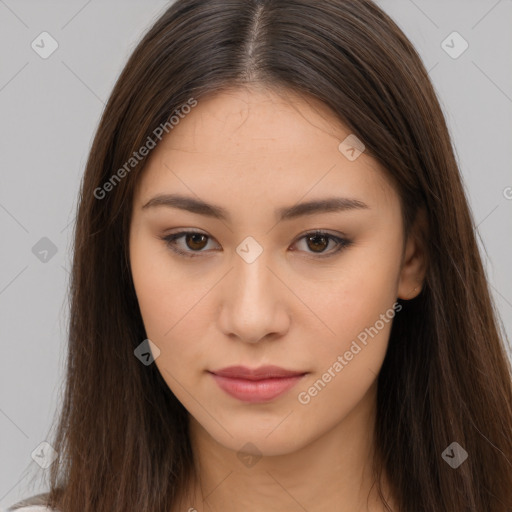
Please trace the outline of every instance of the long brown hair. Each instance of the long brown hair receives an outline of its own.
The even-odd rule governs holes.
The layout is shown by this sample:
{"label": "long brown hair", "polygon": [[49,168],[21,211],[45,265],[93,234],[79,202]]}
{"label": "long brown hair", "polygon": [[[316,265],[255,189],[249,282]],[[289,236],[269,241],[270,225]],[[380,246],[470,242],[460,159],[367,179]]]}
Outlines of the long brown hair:
{"label": "long brown hair", "polygon": [[[53,445],[60,457],[52,467],[48,504],[64,512],[125,512],[129,510],[169,512],[194,472],[187,428],[187,412],[166,385],[155,365],[145,366],[134,356],[134,350],[146,337],[132,281],[127,248],[133,192],[146,158],[133,166],[103,194],[98,193],[112,177],[172,114],[190,100],[231,88],[259,84],[273,90],[290,90],[322,100],[366,146],[366,152],[383,165],[401,197],[406,235],[419,212],[424,212],[428,227],[428,267],[424,288],[416,299],[401,302],[403,309],[394,321],[386,356],[378,380],[375,474],[377,486],[385,469],[401,511],[498,512],[512,510],[512,385],[504,333],[500,333],[475,237],[475,230],[443,114],[421,58],[396,24],[370,0],[178,0],[159,18],[134,51],[117,82],[99,124],[84,174],[76,223],[71,289],[71,308],[66,389]],[[441,455],[455,441],[468,453],[467,461],[453,469]]]}

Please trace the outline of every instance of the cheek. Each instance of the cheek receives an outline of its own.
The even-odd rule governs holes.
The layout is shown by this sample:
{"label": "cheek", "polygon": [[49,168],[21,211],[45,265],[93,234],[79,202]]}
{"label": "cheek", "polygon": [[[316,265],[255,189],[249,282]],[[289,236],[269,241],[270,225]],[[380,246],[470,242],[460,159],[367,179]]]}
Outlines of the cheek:
{"label": "cheek", "polygon": [[158,345],[161,350],[160,345],[157,341],[161,338],[163,333],[170,328],[170,320],[167,316],[172,306],[169,302],[173,296],[164,275],[165,269],[162,256],[155,240],[138,227],[135,222],[131,229],[130,240],[130,262],[132,277],[140,311],[148,338]]}
{"label": "cheek", "polygon": [[[386,354],[392,323],[400,308],[395,309],[401,252],[400,240],[387,246],[377,240],[363,250],[354,251],[353,255],[347,255],[343,262],[333,273],[330,279],[302,291],[303,296],[308,296],[308,304],[317,316],[314,320],[317,330],[316,342],[307,346],[308,360],[314,361],[314,375],[298,390],[297,399],[303,405],[311,404],[311,409],[322,409],[323,414],[336,416],[345,413],[362,398],[378,375]],[[300,326],[306,333],[311,331],[312,319],[308,317]],[[330,409],[334,401],[344,410]]]}
{"label": "cheek", "polygon": [[143,243],[135,243],[131,251],[131,266],[134,285],[141,313],[148,337],[161,338],[171,326],[170,312],[172,312],[176,294],[172,285],[166,277],[162,257],[147,249],[143,249]]}
{"label": "cheek", "polygon": [[191,374],[190,370],[204,359],[205,350],[199,342],[207,336],[206,329],[210,328],[208,317],[201,308],[204,304],[204,297],[213,286],[200,277],[189,275],[173,262],[165,245],[151,237],[144,239],[142,234],[130,247],[130,256],[133,281],[147,337],[159,348],[160,353],[155,362],[166,382],[176,395],[179,395],[179,386],[174,378],[181,381]]}
{"label": "cheek", "polygon": [[305,422],[315,422],[314,418],[321,418],[326,428],[331,427],[347,416],[363,399],[375,383],[386,355],[392,322],[400,307],[395,311],[393,298],[384,293],[378,294],[375,290],[373,294],[360,294],[357,301],[358,309],[354,308],[354,300],[341,301],[329,310],[324,310],[334,334],[330,333],[322,339],[318,339],[314,347],[308,346],[309,360],[314,362],[313,372],[296,391],[294,399],[301,411]]}
{"label": "cheek", "polygon": [[[315,321],[324,341],[322,345],[329,352],[343,347],[367,328],[372,326],[392,307],[396,300],[400,270],[401,250],[400,240],[387,246],[376,238],[365,247],[358,247],[344,256],[328,275],[324,275],[321,280],[311,280],[304,282],[298,291],[316,317]],[[313,320],[308,315],[306,319],[296,318],[306,330]]]}

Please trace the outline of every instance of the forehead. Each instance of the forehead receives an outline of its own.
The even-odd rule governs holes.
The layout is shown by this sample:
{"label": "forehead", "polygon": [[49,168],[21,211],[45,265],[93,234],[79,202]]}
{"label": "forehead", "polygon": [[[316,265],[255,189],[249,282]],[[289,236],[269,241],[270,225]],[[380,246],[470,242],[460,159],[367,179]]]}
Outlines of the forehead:
{"label": "forehead", "polygon": [[200,151],[204,153],[217,153],[219,144],[232,155],[254,153],[261,157],[285,150],[297,154],[304,153],[301,149],[307,139],[310,145],[337,144],[338,139],[349,132],[326,106],[314,98],[300,95],[291,91],[282,90],[278,92],[259,88],[252,89],[238,88],[202,98],[189,114],[185,115],[160,144],[161,149],[172,149],[184,151]]}
{"label": "forehead", "polygon": [[219,202],[233,194],[245,198],[248,205],[254,198],[279,201],[285,191],[290,199],[297,200],[305,194],[312,197],[336,191],[348,195],[364,194],[367,200],[383,205],[398,200],[377,161],[363,152],[356,160],[351,161],[340,151],[339,146],[352,132],[320,101],[288,91],[278,93],[263,89],[249,89],[241,88],[227,91],[203,98],[165,135],[151,154],[138,185],[136,197],[142,196],[141,201],[151,194],[179,189],[203,197],[219,196]]}

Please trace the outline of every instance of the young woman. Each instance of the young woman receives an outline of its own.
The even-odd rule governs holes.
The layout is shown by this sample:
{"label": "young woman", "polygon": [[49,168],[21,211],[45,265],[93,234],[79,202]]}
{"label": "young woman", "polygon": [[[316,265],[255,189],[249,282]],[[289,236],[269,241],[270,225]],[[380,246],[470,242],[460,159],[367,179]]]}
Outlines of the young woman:
{"label": "young woman", "polygon": [[117,82],[100,123],[85,171],[77,220],[71,294],[72,303],[66,396],[53,446],[60,456],[50,468],[50,493],[17,505],[25,512],[50,508],[61,512],[294,511],[504,512],[512,509],[512,404],[511,371],[475,240],[474,227],[442,111],[419,56],[397,25],[370,0],[177,0],[153,26],[135,50]]}

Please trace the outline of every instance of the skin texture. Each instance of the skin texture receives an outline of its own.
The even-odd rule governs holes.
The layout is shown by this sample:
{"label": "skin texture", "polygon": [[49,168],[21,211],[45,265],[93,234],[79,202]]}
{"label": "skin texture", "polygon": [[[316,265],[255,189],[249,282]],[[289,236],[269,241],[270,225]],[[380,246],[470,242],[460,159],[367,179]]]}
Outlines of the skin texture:
{"label": "skin texture", "polygon": [[[201,484],[192,486],[179,510],[252,511],[384,511],[373,489],[370,500],[372,447],[376,398],[376,380],[386,352],[392,321],[383,326],[339,372],[305,404],[297,396],[315,384],[351,346],[358,335],[392,310],[397,298],[410,299],[420,292],[425,269],[422,247],[412,237],[404,241],[400,199],[376,161],[364,153],[351,162],[337,147],[350,133],[324,105],[311,98],[253,88],[232,90],[203,99],[154,149],[135,192],[130,237],[130,259],[134,283],[147,335],[161,352],[155,363],[168,385],[190,414],[190,433]],[[270,402],[255,404],[239,401],[221,390],[207,371],[240,364],[253,368],[269,364],[308,373],[294,388]],[[367,208],[323,213],[278,221],[273,210],[327,197],[346,197],[366,203]],[[224,207],[231,219],[221,220],[167,206],[141,207],[156,195],[178,193]],[[192,259],[174,253],[161,237],[189,229],[205,233],[207,239],[182,237],[174,242],[180,250],[201,253]],[[249,264],[236,250],[248,236],[257,241],[263,252]],[[352,242],[335,254],[337,242],[328,238],[310,241],[304,236],[318,229]],[[236,455],[243,448],[257,458],[247,465]]]}

